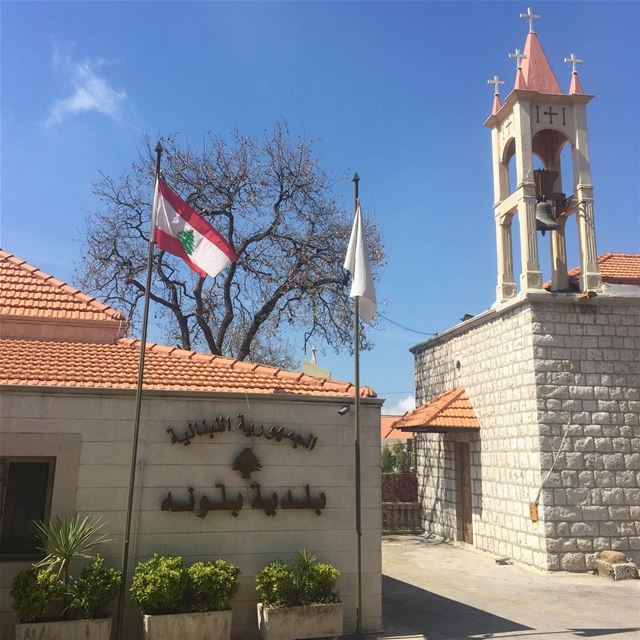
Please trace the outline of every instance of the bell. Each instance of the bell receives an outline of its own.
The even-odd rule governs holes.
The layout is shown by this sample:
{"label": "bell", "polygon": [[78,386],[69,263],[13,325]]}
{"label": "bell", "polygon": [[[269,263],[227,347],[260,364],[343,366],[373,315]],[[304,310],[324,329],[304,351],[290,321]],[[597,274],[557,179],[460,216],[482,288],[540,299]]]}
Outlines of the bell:
{"label": "bell", "polygon": [[536,229],[544,235],[546,230],[556,230],[560,228],[560,226],[554,217],[551,203],[550,203],[545,200],[537,202],[535,211],[536,225]]}

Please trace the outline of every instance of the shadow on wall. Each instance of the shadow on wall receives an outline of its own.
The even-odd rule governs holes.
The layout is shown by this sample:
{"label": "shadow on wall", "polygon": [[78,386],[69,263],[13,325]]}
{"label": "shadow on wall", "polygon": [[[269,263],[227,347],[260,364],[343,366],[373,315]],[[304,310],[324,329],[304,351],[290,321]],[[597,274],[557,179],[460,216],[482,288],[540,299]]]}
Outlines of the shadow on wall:
{"label": "shadow on wall", "polygon": [[[569,629],[562,631],[539,634],[532,628],[510,620],[383,575],[383,613],[386,635],[393,634],[401,635],[421,634],[432,640],[476,640],[481,637],[489,638],[497,634],[515,634],[501,637],[518,637],[527,638],[533,635],[553,638],[556,633],[561,634],[563,638],[568,632],[577,638],[596,638],[616,634],[628,634],[623,637],[633,637],[640,627],[628,628]],[[534,634],[522,633],[533,630]]]}

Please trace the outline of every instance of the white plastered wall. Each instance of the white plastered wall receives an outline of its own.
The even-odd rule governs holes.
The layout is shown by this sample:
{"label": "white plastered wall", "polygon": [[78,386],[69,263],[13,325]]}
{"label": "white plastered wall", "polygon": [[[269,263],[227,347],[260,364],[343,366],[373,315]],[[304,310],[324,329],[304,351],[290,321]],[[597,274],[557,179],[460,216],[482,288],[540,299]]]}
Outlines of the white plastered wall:
{"label": "white plastered wall", "polygon": [[[130,552],[138,559],[147,559],[153,552],[182,555],[187,564],[221,557],[241,567],[240,590],[234,602],[234,639],[256,638],[254,575],[261,566],[278,557],[289,561],[299,548],[315,552],[321,560],[334,564],[341,572],[339,587],[345,607],[346,629],[353,629],[355,622],[355,492],[353,411],[339,417],[337,410],[347,402],[343,399],[275,398],[230,394],[166,394],[150,391],[144,400],[134,520],[135,534]],[[79,461],[76,468],[75,508],[78,512],[103,514],[112,541],[103,552],[109,564],[119,566],[131,447],[133,393],[3,388],[0,406],[0,455],[6,455],[4,445],[11,437],[11,455],[17,455],[22,437],[26,454],[36,433],[54,440],[80,434]],[[363,627],[369,631],[381,628],[380,485],[380,401],[362,401]],[[294,449],[289,441],[277,442],[255,437],[253,450],[264,467],[247,481],[231,468],[234,457],[253,441],[235,432],[195,438],[189,446],[171,443],[168,426],[183,433],[187,422],[225,416],[236,416],[240,413],[257,424],[274,425],[319,437],[314,450]],[[170,489],[176,500],[185,501],[188,486],[194,487],[197,501],[203,493],[217,501],[221,495],[213,483],[226,483],[228,495],[243,494],[245,506],[237,518],[226,512],[213,512],[201,519],[190,513],[161,512],[160,505]],[[326,493],[327,505],[321,516],[302,510],[280,511],[272,518],[249,507],[254,491],[249,489],[250,482],[258,480],[266,493],[304,495],[304,485],[310,483],[312,494]],[[9,593],[11,579],[27,563],[2,563],[0,589],[0,638],[14,638]],[[131,607],[126,617],[131,639],[139,637],[139,614]]]}

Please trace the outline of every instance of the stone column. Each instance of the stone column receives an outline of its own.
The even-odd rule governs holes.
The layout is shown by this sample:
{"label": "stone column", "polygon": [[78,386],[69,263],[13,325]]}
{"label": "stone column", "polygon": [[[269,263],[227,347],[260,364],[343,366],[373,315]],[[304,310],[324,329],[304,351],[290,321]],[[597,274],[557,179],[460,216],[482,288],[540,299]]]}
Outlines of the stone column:
{"label": "stone column", "polygon": [[535,186],[531,184],[522,186],[522,196],[518,202],[518,209],[520,236],[521,258],[520,291],[524,292],[528,290],[542,288],[542,274],[540,270],[536,230],[535,209],[536,203]]}
{"label": "stone column", "polygon": [[525,292],[530,289],[542,289],[542,275],[540,270],[537,243],[535,213],[536,197],[533,173],[533,156],[531,135],[530,102],[518,101],[514,106],[514,113],[516,136],[516,162],[518,185],[518,202],[517,207],[519,219],[521,258],[520,291]]}
{"label": "stone column", "polygon": [[503,302],[516,295],[516,288],[513,273],[512,240],[511,215],[502,216],[496,215],[497,268],[497,280],[496,299],[498,303]]}
{"label": "stone column", "polygon": [[591,291],[599,289],[602,284],[597,258],[594,215],[593,196],[586,117],[586,104],[574,104],[574,115],[576,126],[576,137],[573,152],[574,178],[578,206],[576,213],[581,266],[580,291]]}
{"label": "stone column", "polygon": [[566,238],[565,231],[567,218],[560,218],[558,221],[561,225],[559,230],[550,232],[551,255],[552,267],[552,282],[551,291],[564,291],[568,289],[569,285],[568,281],[567,264]]}
{"label": "stone column", "polygon": [[602,284],[597,257],[593,203],[593,188],[579,185],[577,190],[578,206],[576,213],[577,220],[581,267],[580,286],[581,292],[598,290]]}

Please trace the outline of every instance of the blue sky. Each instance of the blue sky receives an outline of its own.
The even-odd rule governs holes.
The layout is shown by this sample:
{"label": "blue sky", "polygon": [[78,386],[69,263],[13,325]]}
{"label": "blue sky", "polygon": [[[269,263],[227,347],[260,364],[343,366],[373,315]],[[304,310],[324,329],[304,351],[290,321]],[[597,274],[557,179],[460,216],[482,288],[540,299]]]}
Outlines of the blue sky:
{"label": "blue sky", "polygon": [[[443,331],[466,313],[477,313],[492,305],[495,295],[495,249],[489,131],[481,126],[491,107],[491,89],[485,81],[496,73],[506,80],[503,95],[513,86],[514,64],[506,55],[516,47],[523,48],[528,24],[517,16],[527,8],[525,2],[218,2],[81,2],[2,2],[1,9],[2,62],[1,241],[3,248],[72,283],[80,255],[83,219],[96,205],[90,186],[100,173],[119,174],[127,170],[146,131],[153,135],[180,132],[185,140],[196,142],[209,130],[224,134],[234,129],[257,136],[283,118],[292,132],[311,137],[325,170],[338,180],[337,191],[347,205],[352,198],[351,174],[358,170],[364,211],[378,222],[383,234],[388,261],[377,288],[383,312],[398,322],[426,332]],[[585,92],[596,94],[588,109],[599,252],[640,250],[640,2],[541,2],[533,7],[542,17],[535,28],[563,89],[569,85],[570,67],[561,61],[573,51],[586,62],[579,69]],[[425,338],[384,322],[371,333],[377,347],[362,356],[362,377],[393,405],[413,393],[413,360],[408,348]],[[352,379],[352,359],[329,353],[318,358],[338,379]],[[568,247],[573,265],[577,260],[577,248]]]}

